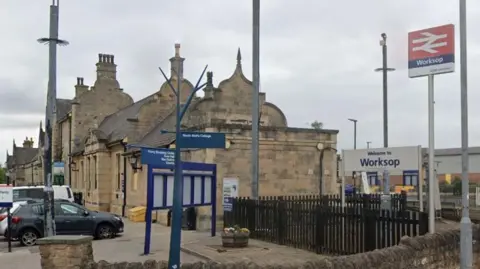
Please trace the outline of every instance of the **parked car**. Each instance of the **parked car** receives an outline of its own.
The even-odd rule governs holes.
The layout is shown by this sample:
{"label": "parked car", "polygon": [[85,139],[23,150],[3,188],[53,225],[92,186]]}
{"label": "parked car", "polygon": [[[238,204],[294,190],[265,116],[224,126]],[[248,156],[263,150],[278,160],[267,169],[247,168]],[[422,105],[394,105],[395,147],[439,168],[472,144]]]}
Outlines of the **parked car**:
{"label": "parked car", "polygon": [[[39,185],[37,186],[25,186],[13,187],[13,197],[14,201],[20,200],[28,198],[33,199],[43,199],[44,195],[44,185]],[[54,199],[64,199],[69,201],[74,202],[73,194],[71,188],[67,185],[54,185],[52,186],[54,193]]]}
{"label": "parked car", "polygon": [[[10,208],[3,207],[5,208],[0,208],[0,235],[5,235],[3,236],[7,237],[8,225],[8,209]],[[13,214],[19,209],[21,205],[24,205],[28,203],[37,203],[40,201],[36,199],[24,199],[19,201],[14,202],[11,208],[10,209],[10,213]]]}
{"label": "parked car", "polygon": [[[123,233],[124,229],[124,224],[122,218],[114,214],[89,210],[75,203],[64,200],[55,200],[54,205],[54,211],[56,231],[56,235],[91,235],[98,239],[106,239],[115,237],[118,233]],[[12,225],[11,229],[12,237],[18,238],[21,244],[27,246],[35,245],[38,239],[44,236],[44,207],[43,203],[24,204],[12,215]]]}

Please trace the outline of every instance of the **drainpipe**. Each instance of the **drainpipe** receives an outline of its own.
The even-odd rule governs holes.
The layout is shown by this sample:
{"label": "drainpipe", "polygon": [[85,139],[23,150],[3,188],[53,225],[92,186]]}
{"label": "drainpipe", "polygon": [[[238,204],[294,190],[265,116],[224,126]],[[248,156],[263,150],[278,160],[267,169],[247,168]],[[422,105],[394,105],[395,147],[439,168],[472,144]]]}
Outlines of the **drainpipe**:
{"label": "drainpipe", "polygon": [[68,172],[69,178],[69,185],[71,189],[72,187],[72,169],[71,165],[72,161],[71,153],[72,135],[72,118],[70,115],[69,120],[69,136],[68,153],[68,160],[69,174]]}
{"label": "drainpipe", "polygon": [[[123,195],[122,212],[122,217],[126,217],[126,213],[127,197],[127,193],[126,189],[127,183],[127,158],[124,154],[123,159],[123,180],[122,187],[121,185]],[[127,143],[120,141],[120,143],[123,147],[124,151],[122,152],[126,153],[127,151]]]}
{"label": "drainpipe", "polygon": [[323,161],[324,155],[324,151],[325,149],[323,148],[320,153],[319,160],[319,194],[323,196],[324,194],[325,196],[325,190],[324,173]]}

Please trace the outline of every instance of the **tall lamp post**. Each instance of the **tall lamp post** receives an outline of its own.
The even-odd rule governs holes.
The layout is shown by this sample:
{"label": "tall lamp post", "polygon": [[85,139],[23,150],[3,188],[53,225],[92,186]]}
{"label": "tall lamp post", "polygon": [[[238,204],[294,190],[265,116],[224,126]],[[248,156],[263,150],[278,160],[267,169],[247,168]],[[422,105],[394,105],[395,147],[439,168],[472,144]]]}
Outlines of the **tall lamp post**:
{"label": "tall lamp post", "polygon": [[468,143],[468,107],[467,88],[468,84],[467,69],[467,31],[466,8],[466,0],[459,0],[459,7],[460,33],[460,59],[461,109],[461,135],[462,184],[462,211],[460,241],[460,254],[461,268],[464,269],[469,269],[473,268],[473,255],[472,224],[469,213],[469,166]]}
{"label": "tall lamp post", "polygon": [[[383,144],[384,148],[388,148],[388,72],[392,72],[396,70],[393,68],[389,68],[387,62],[387,43],[386,45],[387,35],[384,33],[381,34],[381,39],[379,43],[382,48],[382,67],[374,69],[377,72],[382,72],[383,78],[383,138],[384,142]],[[390,209],[390,181],[389,174],[386,169],[383,174],[384,182],[384,190],[383,203],[384,209]]]}
{"label": "tall lamp post", "polygon": [[252,46],[253,58],[252,69],[253,77],[252,112],[252,162],[251,194],[254,199],[258,199],[259,193],[259,136],[260,114],[259,87],[260,89],[260,59],[259,61],[260,47],[260,0],[253,0],[253,16],[252,39]]}
{"label": "tall lamp post", "polygon": [[[356,149],[357,139],[357,122],[358,120],[350,118],[348,120],[352,122],[353,122],[354,128],[354,149]],[[353,171],[352,174],[354,188],[356,193],[357,184],[356,183],[356,171]]]}
{"label": "tall lamp post", "polygon": [[48,44],[49,48],[49,75],[45,119],[46,124],[44,150],[44,182],[45,186],[44,191],[44,228],[45,236],[51,236],[55,235],[55,230],[53,208],[52,170],[52,166],[53,162],[52,157],[52,132],[56,111],[56,85],[57,69],[56,65],[57,61],[57,45],[68,45],[67,41],[59,39],[58,35],[59,21],[59,0],[52,0],[52,5],[50,5],[50,22],[49,37],[40,38],[36,41],[43,44]]}

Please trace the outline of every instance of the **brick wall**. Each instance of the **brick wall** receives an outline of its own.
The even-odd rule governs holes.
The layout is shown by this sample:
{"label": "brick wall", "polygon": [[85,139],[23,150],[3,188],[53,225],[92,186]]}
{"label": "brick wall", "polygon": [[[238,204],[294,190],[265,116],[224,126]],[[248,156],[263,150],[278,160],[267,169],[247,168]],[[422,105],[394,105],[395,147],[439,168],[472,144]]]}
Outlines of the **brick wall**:
{"label": "brick wall", "polygon": [[[460,234],[459,230],[453,230],[412,238],[404,237],[398,246],[350,256],[322,258],[320,257],[316,260],[306,261],[302,264],[288,264],[269,265],[268,268],[314,268],[323,269],[346,268],[404,269],[434,269],[438,268],[447,269],[455,269],[460,268],[459,261],[459,246]],[[125,262],[112,264],[105,261],[94,262],[92,257],[88,266],[81,267],[86,269],[103,268],[167,268],[167,262],[150,260],[143,263],[137,262]],[[199,262],[192,264],[182,264],[181,268],[187,269],[192,268],[261,268],[263,267],[248,261],[238,263],[222,264],[211,261],[209,262]],[[480,239],[480,225],[473,225],[474,253],[474,261],[473,268],[480,268],[480,247],[476,244],[476,240]],[[43,257],[51,251],[42,249],[41,253],[43,261],[49,258],[49,264],[54,263],[51,256]],[[65,259],[59,256],[53,257],[61,262]],[[83,264],[88,257],[84,259],[76,259]],[[43,269],[60,267],[48,267],[42,266]],[[85,255],[90,255],[87,250]]]}

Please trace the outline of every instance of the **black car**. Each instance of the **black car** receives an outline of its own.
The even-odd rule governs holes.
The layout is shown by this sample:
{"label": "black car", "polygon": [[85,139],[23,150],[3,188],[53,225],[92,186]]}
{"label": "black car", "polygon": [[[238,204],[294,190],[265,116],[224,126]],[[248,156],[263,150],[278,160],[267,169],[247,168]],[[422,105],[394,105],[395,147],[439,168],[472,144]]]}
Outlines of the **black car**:
{"label": "black car", "polygon": [[[91,235],[98,239],[114,238],[118,233],[123,233],[124,225],[121,217],[113,214],[89,210],[75,203],[64,200],[55,200],[54,205],[54,214],[56,230],[56,235]],[[36,244],[37,239],[44,236],[44,205],[42,201],[37,203],[31,203],[23,205],[12,215],[12,224],[10,230],[13,238],[18,238],[21,244],[27,246],[31,246]]]}

